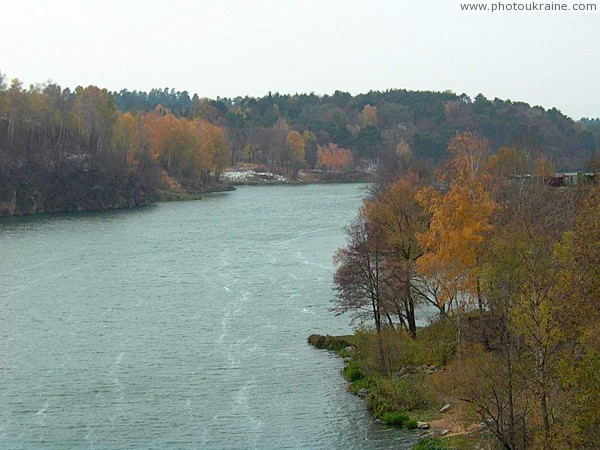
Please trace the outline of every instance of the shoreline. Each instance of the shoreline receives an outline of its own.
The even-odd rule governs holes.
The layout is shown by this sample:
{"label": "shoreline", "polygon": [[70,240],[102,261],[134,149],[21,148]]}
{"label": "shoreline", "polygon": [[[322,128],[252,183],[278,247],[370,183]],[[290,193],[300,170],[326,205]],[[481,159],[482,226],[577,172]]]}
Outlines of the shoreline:
{"label": "shoreline", "polygon": [[118,204],[99,208],[95,207],[84,207],[82,206],[66,208],[40,209],[33,211],[25,211],[13,212],[5,210],[0,210],[0,220],[5,218],[34,216],[48,214],[76,213],[81,212],[97,212],[123,210],[141,207],[149,206],[155,203],[177,201],[192,201],[201,200],[204,195],[213,193],[228,192],[234,192],[237,186],[297,186],[315,184],[361,184],[373,182],[374,178],[368,175],[363,179],[344,179],[343,177],[327,179],[306,181],[297,179],[293,180],[289,179],[281,180],[254,180],[242,182],[223,182],[207,186],[201,189],[186,189],[158,190],[155,197],[151,200],[144,199],[140,201],[133,200],[129,201],[124,201]]}
{"label": "shoreline", "polygon": [[[313,334],[308,337],[307,342],[315,348],[335,352],[345,362],[341,374],[347,382],[348,391],[362,399],[375,423],[393,427],[404,428],[418,432],[420,440],[415,449],[420,450],[434,449],[439,450],[462,448],[475,448],[479,437],[473,427],[464,427],[456,417],[456,404],[451,405],[441,398],[435,398],[430,408],[415,410],[399,410],[393,406],[394,400],[382,386],[403,380],[425,378],[437,371],[444,370],[444,367],[423,365],[418,367],[408,365],[398,373],[391,375],[372,374],[367,375],[357,357],[359,352],[360,340],[357,335],[334,336]],[[393,397],[402,396],[402,394],[393,389]],[[411,390],[404,392],[405,396],[418,393]],[[434,395],[431,391],[424,395]]]}

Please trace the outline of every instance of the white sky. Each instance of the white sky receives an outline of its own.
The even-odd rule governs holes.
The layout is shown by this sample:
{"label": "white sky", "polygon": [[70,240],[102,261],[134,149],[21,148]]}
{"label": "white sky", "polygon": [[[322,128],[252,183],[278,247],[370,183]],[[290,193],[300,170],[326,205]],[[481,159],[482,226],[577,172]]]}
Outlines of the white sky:
{"label": "white sky", "polygon": [[510,13],[460,12],[454,0],[124,0],[0,0],[0,72],[20,79],[26,84],[51,80],[65,87],[93,84],[113,90],[141,90],[170,87],[207,97],[263,96],[269,91],[283,93],[312,92],[323,94],[341,90],[356,93],[393,88],[442,91],[448,89],[473,96],[480,92],[490,98],[509,98],[549,108],[555,106],[573,118],[600,116],[600,0],[597,12],[516,12]]}

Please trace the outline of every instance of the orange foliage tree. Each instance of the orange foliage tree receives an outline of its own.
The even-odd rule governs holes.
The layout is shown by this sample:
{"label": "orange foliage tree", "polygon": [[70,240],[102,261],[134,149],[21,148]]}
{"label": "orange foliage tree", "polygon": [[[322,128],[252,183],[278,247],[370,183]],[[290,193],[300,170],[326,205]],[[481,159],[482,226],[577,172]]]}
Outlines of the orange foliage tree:
{"label": "orange foliage tree", "polygon": [[212,172],[217,180],[229,161],[230,155],[230,147],[224,129],[201,119],[188,120],[183,118],[178,118],[169,111],[159,106],[154,112],[147,113],[142,119],[144,136],[154,158],[159,160],[168,173],[178,179],[192,183],[207,183]]}
{"label": "orange foliage tree", "polygon": [[197,172],[212,172],[217,180],[229,162],[231,151],[227,138],[225,130],[222,128],[199,119],[195,119],[193,123],[197,141],[196,151],[197,167]]}
{"label": "orange foliage tree", "polygon": [[347,170],[353,164],[353,157],[350,150],[340,147],[336,144],[331,143],[327,146],[318,146],[317,155],[318,166],[331,171],[339,172]]}

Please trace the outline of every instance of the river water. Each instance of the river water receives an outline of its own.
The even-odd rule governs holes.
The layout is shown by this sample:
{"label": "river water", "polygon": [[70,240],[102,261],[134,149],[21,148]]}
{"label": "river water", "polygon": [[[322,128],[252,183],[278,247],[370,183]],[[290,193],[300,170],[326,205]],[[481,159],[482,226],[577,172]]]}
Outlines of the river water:
{"label": "river water", "polygon": [[348,393],[340,372],[342,360],[328,352],[312,348],[305,341],[311,333],[336,334],[351,332],[347,317],[336,317],[328,311],[332,297],[332,255],[344,242],[344,228],[355,215],[364,192],[359,185],[328,185],[243,187],[236,192],[210,195],[200,201],[162,203],[132,210],[5,219],[0,222],[0,448],[15,449],[123,448],[270,449],[367,449],[412,448],[416,434],[373,424],[361,400]]}

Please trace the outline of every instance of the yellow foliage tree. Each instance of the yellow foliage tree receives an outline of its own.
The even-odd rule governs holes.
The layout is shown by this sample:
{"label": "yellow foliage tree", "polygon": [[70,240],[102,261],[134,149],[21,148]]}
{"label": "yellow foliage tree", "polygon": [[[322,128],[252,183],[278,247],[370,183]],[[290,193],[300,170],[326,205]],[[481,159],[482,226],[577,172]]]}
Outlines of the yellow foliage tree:
{"label": "yellow foliage tree", "polygon": [[363,109],[359,116],[361,124],[365,126],[377,125],[377,107],[366,104]]}
{"label": "yellow foliage tree", "polygon": [[551,175],[555,172],[555,167],[549,159],[542,155],[537,158],[535,162],[535,175],[538,177],[543,177]]}
{"label": "yellow foliage tree", "polygon": [[204,172],[207,177],[209,172],[213,172],[217,180],[222,172],[227,166],[229,162],[231,152],[227,137],[224,129],[200,119],[195,119],[193,124],[197,138],[196,154],[199,172]]}
{"label": "yellow foliage tree", "polygon": [[[442,193],[430,187],[422,188],[417,194],[416,198],[431,216],[429,231],[417,235],[418,242],[425,252],[418,262],[418,269],[425,278],[436,280],[440,287],[438,300],[438,307],[449,306],[466,307],[478,290],[477,279],[478,262],[486,234],[493,230],[491,220],[496,204],[485,187],[484,170],[488,145],[487,140],[478,138],[470,132],[455,136],[448,149],[453,156],[449,164],[448,171],[443,177],[449,182],[449,191]],[[481,309],[481,299],[477,296]]]}
{"label": "yellow foliage tree", "polygon": [[290,148],[294,165],[301,165],[305,164],[305,143],[302,135],[297,131],[293,130],[288,133],[286,141],[287,146]]}
{"label": "yellow foliage tree", "polygon": [[176,117],[167,110],[158,109],[153,112],[147,113],[143,119],[144,138],[148,143],[154,158],[160,161],[165,169],[171,174],[190,183],[207,182],[212,172],[217,179],[229,162],[230,154],[230,147],[224,129],[201,119],[188,120]]}
{"label": "yellow foliage tree", "polygon": [[489,171],[496,174],[500,177],[505,178],[512,177],[529,173],[529,169],[527,160],[523,154],[518,149],[511,147],[501,147],[496,154],[490,157],[489,166]]}
{"label": "yellow foliage tree", "polygon": [[113,130],[113,141],[115,150],[118,154],[122,154],[126,155],[127,162],[130,168],[134,167],[136,158],[136,154],[139,147],[139,140],[136,121],[134,117],[131,113],[128,112],[118,117]]}

